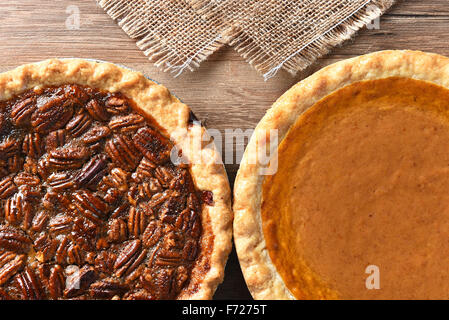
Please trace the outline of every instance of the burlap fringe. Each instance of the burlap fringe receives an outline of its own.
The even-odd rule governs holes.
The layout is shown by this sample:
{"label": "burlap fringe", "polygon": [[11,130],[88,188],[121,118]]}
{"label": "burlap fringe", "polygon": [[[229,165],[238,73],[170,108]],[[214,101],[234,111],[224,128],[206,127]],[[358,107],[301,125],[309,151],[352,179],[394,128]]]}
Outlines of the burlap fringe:
{"label": "burlap fringe", "polygon": [[[256,70],[262,74],[265,80],[267,80],[274,76],[281,68],[294,75],[310,66],[317,59],[328,53],[332,48],[353,37],[357,31],[381,15],[394,4],[395,0],[368,0],[363,5],[341,22],[326,32],[300,48],[291,55],[282,61],[275,61],[269,56],[250,38],[246,35],[244,30],[234,30],[234,33],[230,35],[232,39],[229,44],[235,47],[245,60],[253,66]],[[201,13],[207,14],[214,4],[214,2],[209,0],[191,0],[191,5]]]}
{"label": "burlap fringe", "polygon": [[138,13],[123,5],[123,1],[117,0],[97,0],[98,5],[103,8],[110,17],[118,22],[119,26],[133,39],[138,39],[136,44],[151,61],[165,72],[170,72],[174,74],[174,78],[178,76],[186,69],[193,71],[205,60],[216,51],[229,41],[225,34],[219,34],[189,57],[184,57],[178,52],[164,45],[160,38],[148,31],[146,21],[142,20]]}
{"label": "burlap fringe", "polygon": [[243,30],[233,27],[230,21],[221,20],[222,18],[210,13],[217,3],[210,0],[189,0],[189,4],[204,18],[212,21],[217,28],[217,36],[204,44],[204,46],[198,49],[188,57],[184,56],[175,50],[169,47],[149,30],[146,21],[142,20],[138,12],[133,11],[120,0],[97,0],[98,4],[115,20],[130,37],[137,40],[136,44],[155,65],[166,71],[173,72],[175,77],[186,69],[193,71],[213,53],[227,43],[235,47],[245,60],[253,66],[267,80],[275,75],[281,68],[294,75],[308,67],[318,58],[326,54],[334,47],[351,38],[361,28],[384,13],[396,0],[369,0],[344,20],[324,33],[299,48],[292,54],[281,61],[266,54],[263,49],[248,36]]}

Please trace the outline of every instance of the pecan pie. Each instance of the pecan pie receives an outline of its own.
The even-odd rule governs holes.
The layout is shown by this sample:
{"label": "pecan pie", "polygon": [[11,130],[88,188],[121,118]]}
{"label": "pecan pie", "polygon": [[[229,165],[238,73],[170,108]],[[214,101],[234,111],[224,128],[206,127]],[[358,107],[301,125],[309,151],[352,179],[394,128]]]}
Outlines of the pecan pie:
{"label": "pecan pie", "polygon": [[[449,59],[435,54],[407,51],[383,51],[340,62],[323,69],[293,87],[278,100],[259,124],[247,149],[235,183],[234,230],[236,248],[247,283],[254,297],[263,299],[449,299]],[[266,176],[259,173],[264,163],[248,161],[255,146],[265,144],[276,151],[270,161],[276,169]],[[277,130],[279,145],[266,139],[266,131]]]}
{"label": "pecan pie", "polygon": [[[223,276],[224,267],[231,245],[232,215],[230,209],[230,191],[225,171],[213,143],[206,144],[207,131],[193,119],[189,108],[169,93],[167,89],[148,80],[141,74],[111,64],[69,59],[65,60],[51,60],[23,66],[0,76],[0,299],[210,299]],[[203,139],[203,145],[195,149],[188,147],[195,135]],[[192,161],[198,155],[202,161]]]}

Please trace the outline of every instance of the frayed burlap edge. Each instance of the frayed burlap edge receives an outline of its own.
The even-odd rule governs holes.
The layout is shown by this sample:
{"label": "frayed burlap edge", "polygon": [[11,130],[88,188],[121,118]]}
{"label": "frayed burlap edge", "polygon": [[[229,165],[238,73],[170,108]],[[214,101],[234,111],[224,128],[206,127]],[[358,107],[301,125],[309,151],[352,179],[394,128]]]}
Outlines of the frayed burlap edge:
{"label": "frayed burlap edge", "polygon": [[139,13],[132,10],[120,0],[96,0],[99,6],[103,8],[110,17],[118,22],[119,26],[133,39],[137,40],[136,44],[155,65],[164,71],[173,72],[175,77],[179,75],[186,69],[193,71],[213,53],[227,43],[235,47],[236,51],[260,73],[266,80],[273,77],[281,68],[294,75],[310,66],[315,60],[329,52],[332,48],[353,37],[356,32],[368,23],[377,18],[395,3],[395,0],[368,0],[345,19],[325,32],[319,35],[310,42],[303,44],[290,56],[277,59],[268,55],[245,31],[233,26],[231,21],[226,21],[223,17],[210,14],[214,1],[206,0],[187,0],[189,4],[210,23],[214,24],[213,30],[217,33],[210,37],[201,44],[194,47],[195,51],[188,55],[184,55],[170,47],[149,31],[147,23],[139,17]]}
{"label": "frayed burlap edge", "polygon": [[178,76],[186,69],[193,71],[212,54],[230,41],[229,35],[224,32],[220,32],[222,22],[217,19],[213,21],[217,24],[217,35],[201,47],[197,49],[195,53],[189,56],[184,56],[178,52],[166,46],[161,39],[156,37],[149,32],[147,24],[144,20],[139,17],[138,13],[134,12],[120,0],[96,0],[97,4],[114,20],[118,22],[118,24],[130,38],[137,40],[136,45],[154,64],[165,72],[170,72],[174,74],[174,78]]}
{"label": "frayed burlap edge", "polygon": [[[235,47],[236,51],[262,75],[266,81],[277,74],[278,70],[283,69],[294,75],[310,66],[317,59],[328,53],[334,47],[353,37],[357,31],[375,19],[379,17],[394,4],[396,0],[368,0],[345,19],[308,43],[304,44],[293,53],[280,62],[271,60],[261,47],[256,43],[242,30],[234,28],[230,34],[230,28],[226,29],[232,39],[229,44]],[[213,3],[209,0],[190,0],[192,7],[198,10],[198,12],[209,17],[208,13]]]}

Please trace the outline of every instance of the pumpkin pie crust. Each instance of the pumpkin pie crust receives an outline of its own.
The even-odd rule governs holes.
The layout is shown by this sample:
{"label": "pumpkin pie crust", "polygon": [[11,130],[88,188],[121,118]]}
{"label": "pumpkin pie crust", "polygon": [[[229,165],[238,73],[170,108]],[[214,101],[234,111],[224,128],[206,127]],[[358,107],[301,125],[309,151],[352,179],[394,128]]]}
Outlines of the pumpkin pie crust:
{"label": "pumpkin pie crust", "polygon": [[211,299],[217,286],[223,279],[225,263],[231,248],[232,218],[229,183],[219,154],[203,126],[194,119],[190,110],[164,87],[149,80],[141,74],[112,64],[75,59],[51,60],[25,65],[0,75],[0,299]]}
{"label": "pumpkin pie crust", "polygon": [[[255,299],[449,299],[449,246],[446,239],[449,235],[449,139],[449,59],[435,54],[409,51],[384,51],[346,60],[327,67],[301,82],[285,93],[273,106],[259,124],[248,146],[236,179],[234,194],[234,235],[237,252],[248,287]],[[260,174],[263,164],[251,162],[251,152],[257,145],[276,150],[271,162],[275,161],[277,170],[272,174]],[[271,147],[266,132],[277,129],[279,145]],[[372,266],[378,270],[378,287],[369,286]]]}

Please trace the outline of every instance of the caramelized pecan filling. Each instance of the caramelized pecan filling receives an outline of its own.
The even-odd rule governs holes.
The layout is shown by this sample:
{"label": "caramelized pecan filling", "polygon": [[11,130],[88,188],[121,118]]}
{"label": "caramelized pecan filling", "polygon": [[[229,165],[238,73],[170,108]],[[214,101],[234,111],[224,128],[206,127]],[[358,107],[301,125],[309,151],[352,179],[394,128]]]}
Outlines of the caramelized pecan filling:
{"label": "caramelized pecan filling", "polygon": [[170,161],[171,143],[160,131],[154,121],[135,112],[132,101],[119,94],[105,92],[75,85],[66,85],[30,91],[0,104],[0,299],[174,299],[188,285],[192,268],[199,253],[200,238],[202,233],[200,216],[202,203],[210,204],[212,194],[207,191],[200,193],[196,189],[187,165],[176,166]]}

